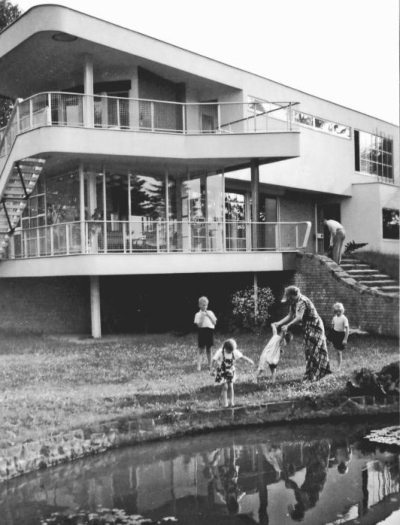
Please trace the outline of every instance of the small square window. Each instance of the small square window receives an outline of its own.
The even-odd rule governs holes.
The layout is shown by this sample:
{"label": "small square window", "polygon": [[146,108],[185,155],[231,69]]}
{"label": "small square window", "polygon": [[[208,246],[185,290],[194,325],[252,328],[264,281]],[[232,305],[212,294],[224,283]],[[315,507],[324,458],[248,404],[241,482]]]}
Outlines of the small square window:
{"label": "small square window", "polygon": [[388,239],[399,240],[399,234],[400,214],[399,209],[391,209],[385,208],[382,210],[383,228],[383,238]]}

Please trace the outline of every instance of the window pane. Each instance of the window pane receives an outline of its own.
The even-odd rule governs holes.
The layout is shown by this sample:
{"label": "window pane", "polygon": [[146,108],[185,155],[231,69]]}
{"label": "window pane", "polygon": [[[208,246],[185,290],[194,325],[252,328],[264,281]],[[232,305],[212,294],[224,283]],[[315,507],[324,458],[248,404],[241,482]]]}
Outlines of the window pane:
{"label": "window pane", "polygon": [[[359,136],[359,149],[360,171],[381,176],[385,176],[384,165],[391,169],[387,173],[392,173],[392,166],[393,160],[391,155],[392,145],[392,140],[377,135],[373,135],[363,132],[358,132],[356,129],[355,134],[355,144],[357,135]],[[356,158],[356,170],[358,165]],[[357,147],[355,151],[357,153]]]}
{"label": "window pane", "polygon": [[399,209],[385,209],[385,207],[382,211],[383,225],[383,239],[399,239],[399,222],[400,224],[399,215]]}

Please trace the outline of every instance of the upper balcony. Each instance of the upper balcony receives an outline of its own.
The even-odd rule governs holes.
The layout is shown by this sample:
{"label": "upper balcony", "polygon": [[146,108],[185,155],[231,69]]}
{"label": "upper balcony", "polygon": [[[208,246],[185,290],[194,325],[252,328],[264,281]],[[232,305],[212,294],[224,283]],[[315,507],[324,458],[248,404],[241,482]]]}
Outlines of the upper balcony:
{"label": "upper balcony", "polygon": [[139,162],[151,161],[165,167],[165,162],[184,163],[192,169],[204,169],[205,163],[214,169],[226,169],[247,165],[256,157],[261,164],[299,156],[299,135],[292,117],[294,102],[266,103],[177,103],[161,101],[66,93],[39,93],[25,100],[19,100],[7,127],[0,130],[0,170],[18,137],[31,132],[20,153],[25,157],[56,153],[93,156],[97,159],[102,156],[136,157]]}

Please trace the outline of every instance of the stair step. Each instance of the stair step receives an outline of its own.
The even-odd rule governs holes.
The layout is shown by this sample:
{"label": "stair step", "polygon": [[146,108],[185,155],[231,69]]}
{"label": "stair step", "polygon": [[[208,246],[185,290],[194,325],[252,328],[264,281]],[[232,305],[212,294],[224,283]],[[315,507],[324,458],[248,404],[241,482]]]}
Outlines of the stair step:
{"label": "stair step", "polygon": [[362,277],[360,276],[375,275],[379,275],[379,271],[378,270],[366,269],[361,269],[359,270],[349,270],[347,273],[352,276],[357,276],[355,275]]}
{"label": "stair step", "polygon": [[400,291],[400,287],[398,286],[383,286],[381,287],[371,287],[371,289],[381,291],[385,293],[399,293]]}
{"label": "stair step", "polygon": [[4,192],[3,199],[8,200],[15,200],[19,199],[20,200],[25,199],[25,194],[21,193],[20,194]]}
{"label": "stair step", "polygon": [[42,166],[38,166],[22,165],[20,164],[18,170],[17,166],[14,167],[12,172],[13,176],[18,176],[19,178],[19,175],[20,171],[23,175],[39,174],[43,170]]}
{"label": "stair step", "polygon": [[344,263],[346,264],[341,263],[340,265],[342,269],[350,270],[353,269],[370,269],[370,266],[365,264],[359,263],[361,264],[356,264]]}
{"label": "stair step", "polygon": [[371,287],[381,287],[386,285],[391,286],[398,286],[396,282],[397,281],[386,279],[388,280],[377,280],[361,281],[357,281],[361,284]]}
{"label": "stair step", "polygon": [[2,198],[8,202],[19,202],[25,200],[25,194],[21,193],[11,193],[5,192]]}
{"label": "stair step", "polygon": [[45,159],[35,158],[27,158],[20,160],[19,163],[18,163],[20,167],[23,167],[27,166],[32,167],[42,168],[45,162]]}
{"label": "stair step", "polygon": [[366,281],[373,282],[371,281],[382,280],[388,280],[392,281],[393,279],[387,275],[383,274],[370,274],[366,275],[362,275],[360,278]]}

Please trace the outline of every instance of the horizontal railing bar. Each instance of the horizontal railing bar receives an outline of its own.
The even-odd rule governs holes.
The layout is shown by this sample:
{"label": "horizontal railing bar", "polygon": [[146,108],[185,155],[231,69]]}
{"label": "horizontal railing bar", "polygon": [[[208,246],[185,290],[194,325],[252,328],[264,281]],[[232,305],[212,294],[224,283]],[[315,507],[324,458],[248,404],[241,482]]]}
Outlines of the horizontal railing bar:
{"label": "horizontal railing bar", "polygon": [[[75,97],[80,97],[101,98],[119,100],[130,100],[140,102],[147,102],[161,104],[165,104],[183,106],[217,106],[225,105],[230,106],[234,105],[247,106],[254,106],[255,101],[241,102],[223,102],[225,101],[217,102],[181,102],[161,100],[130,97],[116,97],[111,95],[91,94],[68,92],[49,91],[45,92],[40,92],[25,99],[19,99],[23,103],[40,96],[53,95],[59,95]],[[287,107],[300,104],[300,102],[282,101],[268,101],[266,100],[262,102],[277,105],[283,105],[275,110],[285,109]]]}
{"label": "horizontal railing bar", "polygon": [[307,246],[311,225],[310,221],[292,222],[211,221],[194,221],[162,220],[153,221],[89,220],[77,221],[38,226],[28,229],[18,228],[11,237],[10,258],[17,259],[22,258],[76,255],[86,254],[133,253],[207,253],[268,252],[297,251]]}

